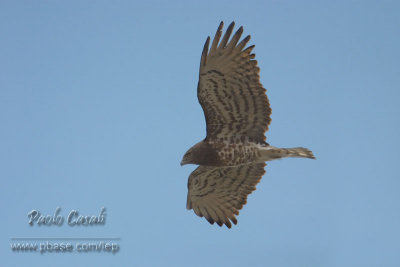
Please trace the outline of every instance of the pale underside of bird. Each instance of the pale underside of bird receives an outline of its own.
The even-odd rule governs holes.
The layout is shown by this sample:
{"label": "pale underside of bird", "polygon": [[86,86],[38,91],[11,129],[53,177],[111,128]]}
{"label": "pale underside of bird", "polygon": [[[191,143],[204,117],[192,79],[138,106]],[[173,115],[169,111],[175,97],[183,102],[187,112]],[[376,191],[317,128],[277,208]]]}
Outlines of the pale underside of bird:
{"label": "pale underside of bird", "polygon": [[191,164],[201,165],[191,173],[188,183],[187,209],[193,209],[198,216],[206,218],[212,225],[215,221],[220,227],[225,224],[228,228],[237,223],[236,217],[247,200],[247,196],[253,191],[265,172],[266,161],[288,157],[315,158],[311,151],[303,147],[289,148],[279,148],[271,146],[266,142],[265,134],[271,121],[270,116],[271,110],[265,90],[260,82],[259,69],[255,56],[252,52],[254,45],[245,48],[250,39],[250,35],[239,41],[244,30],[241,26],[230,40],[234,22],[230,24],[222,38],[223,21],[221,22],[209,50],[210,37],[207,38],[201,57],[199,79],[197,93],[198,99],[203,109],[206,121],[206,138],[189,149],[185,154],[180,165]]}

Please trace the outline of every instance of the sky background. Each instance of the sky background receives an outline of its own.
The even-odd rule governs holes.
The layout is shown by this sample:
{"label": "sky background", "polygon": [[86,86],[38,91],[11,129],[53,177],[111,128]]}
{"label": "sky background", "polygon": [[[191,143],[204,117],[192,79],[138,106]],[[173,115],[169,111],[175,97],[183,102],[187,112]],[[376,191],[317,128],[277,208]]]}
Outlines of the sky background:
{"label": "sky background", "polygon": [[[400,5],[398,1],[142,1],[0,1],[0,211],[0,266],[163,266],[400,266],[400,178],[399,167]],[[179,166],[180,160],[187,149],[205,137],[205,120],[196,95],[201,50],[208,35],[213,36],[221,19],[227,25],[232,21],[244,26],[244,35],[251,34],[260,68],[261,82],[267,90],[272,109],[272,122],[266,138],[271,145],[284,147],[301,146],[311,148],[318,160],[286,159],[269,163],[264,176],[238,217],[238,225],[229,229],[216,226],[186,210],[187,178],[195,166]],[[64,253],[12,252],[10,244],[15,237],[119,237],[120,252],[114,254],[102,252]],[[29,226],[27,213],[35,208],[45,215],[54,213],[58,206],[64,218],[74,209],[83,215],[98,215],[102,206],[107,208],[106,225],[100,226]]]}

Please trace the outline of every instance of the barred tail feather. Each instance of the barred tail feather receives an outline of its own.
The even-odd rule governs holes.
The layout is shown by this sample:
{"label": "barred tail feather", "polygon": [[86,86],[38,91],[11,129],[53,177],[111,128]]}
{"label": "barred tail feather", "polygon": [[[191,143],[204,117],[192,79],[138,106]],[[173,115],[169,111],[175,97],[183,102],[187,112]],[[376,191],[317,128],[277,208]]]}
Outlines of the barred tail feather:
{"label": "barred tail feather", "polygon": [[311,151],[309,149],[301,147],[297,147],[295,148],[291,148],[281,149],[284,150],[287,152],[287,156],[290,157],[297,157],[308,158],[315,159],[315,157]]}
{"label": "barred tail feather", "polygon": [[308,158],[315,159],[315,157],[312,152],[309,149],[301,147],[289,148],[279,148],[271,146],[269,146],[261,148],[261,161],[268,161],[276,159],[284,158],[289,157],[293,157]]}

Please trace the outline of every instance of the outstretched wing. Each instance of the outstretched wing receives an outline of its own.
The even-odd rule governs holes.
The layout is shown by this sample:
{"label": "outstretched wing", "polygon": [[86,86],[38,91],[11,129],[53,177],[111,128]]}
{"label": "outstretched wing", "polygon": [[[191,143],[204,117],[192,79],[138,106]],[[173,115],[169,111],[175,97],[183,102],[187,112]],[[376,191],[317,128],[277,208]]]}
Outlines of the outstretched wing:
{"label": "outstretched wing", "polygon": [[246,37],[239,43],[243,30],[241,26],[232,38],[228,44],[228,42],[234,26],[234,22],[231,23],[221,41],[223,22],[221,22],[213,41],[209,52],[209,47],[210,37],[208,37],[203,50],[201,58],[199,81],[197,94],[205,115],[207,127],[207,139],[211,139],[229,137],[248,137],[257,142],[262,143],[266,140],[264,134],[269,127],[271,111],[265,89],[260,82],[259,71],[255,58],[255,54],[250,54],[255,45],[244,48],[250,39],[250,35]]}
{"label": "outstretched wing", "polygon": [[256,189],[256,185],[260,181],[264,172],[265,163],[253,163],[251,164],[243,165],[232,167],[216,167],[200,166],[195,170],[191,174],[188,181],[188,186],[187,209],[193,209],[196,214],[201,217],[205,217],[212,225],[215,221],[220,227],[224,224],[230,229],[232,225],[231,222],[237,225],[237,220],[235,216],[239,214],[239,210],[245,205],[249,194]]}

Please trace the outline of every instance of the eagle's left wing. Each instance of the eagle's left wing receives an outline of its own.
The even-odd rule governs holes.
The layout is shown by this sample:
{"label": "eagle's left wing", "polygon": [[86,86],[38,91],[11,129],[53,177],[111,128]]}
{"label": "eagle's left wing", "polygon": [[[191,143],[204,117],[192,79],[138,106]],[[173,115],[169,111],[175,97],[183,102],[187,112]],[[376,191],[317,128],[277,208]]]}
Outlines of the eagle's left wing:
{"label": "eagle's left wing", "polygon": [[190,174],[188,185],[187,209],[193,209],[196,214],[201,217],[205,217],[212,225],[215,221],[220,227],[224,224],[230,229],[232,225],[231,222],[237,225],[237,220],[235,216],[239,214],[239,210],[245,205],[249,194],[256,189],[256,186],[265,172],[264,167],[267,165],[264,163],[253,163],[232,167],[216,167],[200,166]]}
{"label": "eagle's left wing", "polygon": [[246,137],[258,143],[264,143],[265,139],[265,133],[271,120],[270,118],[271,110],[265,90],[260,82],[259,71],[255,57],[251,52],[254,46],[245,47],[250,39],[249,35],[239,42],[243,31],[241,26],[229,41],[233,29],[234,23],[229,26],[221,41],[223,23],[221,23],[209,49],[210,37],[206,41],[201,58],[198,88],[197,93],[199,101],[203,109],[206,121],[207,133],[207,139],[211,140],[223,138],[242,137]]}

